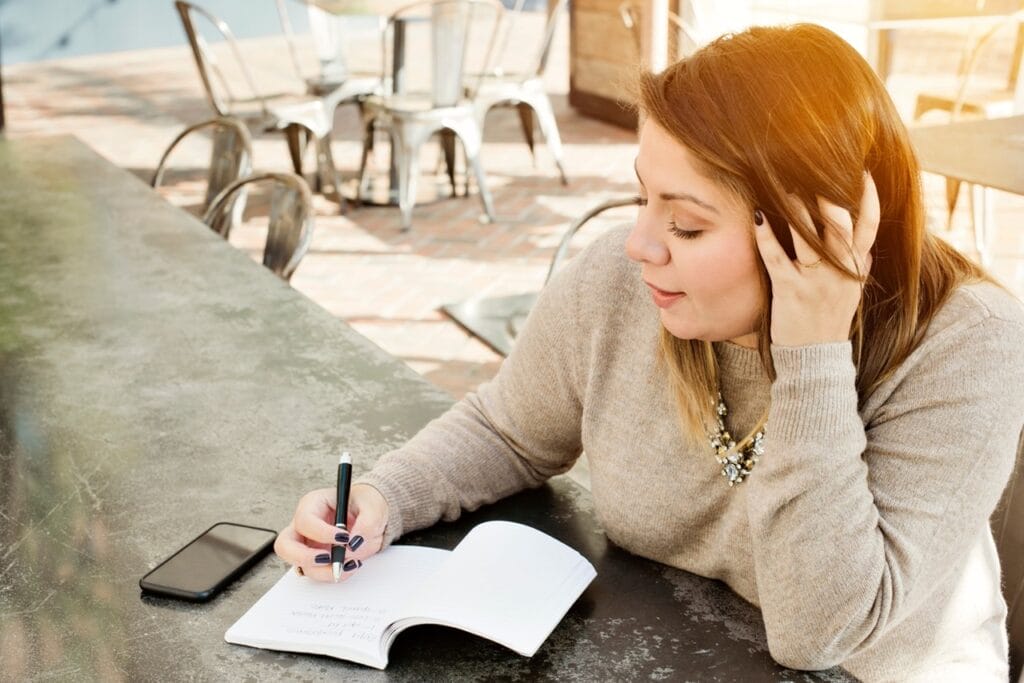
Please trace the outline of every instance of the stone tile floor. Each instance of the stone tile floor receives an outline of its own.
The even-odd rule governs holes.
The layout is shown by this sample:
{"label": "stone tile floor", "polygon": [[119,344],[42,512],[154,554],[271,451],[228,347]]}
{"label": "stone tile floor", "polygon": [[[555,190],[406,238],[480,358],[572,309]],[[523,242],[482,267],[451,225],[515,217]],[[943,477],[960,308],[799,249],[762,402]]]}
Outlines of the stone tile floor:
{"label": "stone tile floor", "polygon": [[[560,234],[572,219],[602,200],[635,192],[632,162],[636,149],[635,133],[584,117],[568,106],[568,39],[564,21],[546,78],[565,146],[565,165],[572,184],[563,188],[546,147],[539,145],[535,164],[523,143],[515,114],[497,110],[488,118],[483,153],[499,219],[493,224],[481,223],[478,197],[438,200],[416,207],[412,232],[401,233],[397,209],[363,207],[338,216],[337,205],[317,195],[316,233],[311,248],[292,281],[294,287],[457,398],[493,376],[502,359],[439,312],[440,305],[478,295],[498,295],[539,289]],[[188,48],[182,47],[94,56],[4,67],[4,84],[8,137],[70,133],[79,137],[113,162],[148,181],[162,150],[185,125],[210,117]],[[908,33],[898,39],[894,74],[889,84],[900,111],[909,112],[918,89],[952,82],[956,35]],[[1024,198],[997,192],[995,196],[996,238],[995,273],[1019,293],[1024,292],[1021,222],[1024,217]],[[198,212],[209,143],[199,138],[182,147],[162,193],[188,211]],[[358,167],[360,146],[354,108],[339,109],[333,153],[342,175],[351,181]],[[283,83],[288,77],[284,42],[263,38],[243,45],[271,77]],[[252,199],[247,222],[233,235],[232,242],[259,258],[267,202]],[[254,141],[257,169],[288,170],[290,166],[281,134],[259,134]],[[925,175],[930,218],[936,224],[944,224],[942,179]],[[429,173],[438,166],[436,151],[427,149],[422,160],[424,193],[444,184]],[[956,244],[968,245],[966,211],[959,211],[950,237]],[[630,210],[599,221],[604,225],[630,220]],[[596,224],[579,242],[601,231]]]}

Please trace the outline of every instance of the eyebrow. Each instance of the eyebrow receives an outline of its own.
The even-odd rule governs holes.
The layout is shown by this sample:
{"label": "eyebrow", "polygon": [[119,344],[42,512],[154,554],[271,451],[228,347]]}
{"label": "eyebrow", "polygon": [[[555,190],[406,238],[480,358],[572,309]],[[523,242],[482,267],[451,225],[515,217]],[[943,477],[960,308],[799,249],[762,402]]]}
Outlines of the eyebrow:
{"label": "eyebrow", "polygon": [[[719,214],[718,209],[693,195],[686,193],[672,192],[674,193],[659,193],[659,198],[665,201],[675,201],[673,200],[687,201],[695,204],[714,213]],[[636,165],[636,159],[634,159],[633,167],[638,181],[642,187],[644,185]]]}

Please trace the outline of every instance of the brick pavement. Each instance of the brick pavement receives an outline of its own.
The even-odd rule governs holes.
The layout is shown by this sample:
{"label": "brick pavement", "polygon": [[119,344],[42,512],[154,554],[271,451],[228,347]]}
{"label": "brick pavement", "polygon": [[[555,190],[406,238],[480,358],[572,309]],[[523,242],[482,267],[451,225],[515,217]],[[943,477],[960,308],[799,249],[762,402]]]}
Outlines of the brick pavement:
{"label": "brick pavement", "polygon": [[[535,166],[521,140],[516,117],[509,111],[497,111],[488,119],[483,154],[499,220],[493,224],[481,224],[478,197],[441,200],[416,207],[412,232],[400,233],[397,209],[363,207],[339,217],[336,206],[318,195],[316,231],[312,246],[292,281],[294,287],[453,395],[461,396],[495,374],[501,358],[438,312],[439,305],[477,295],[495,295],[534,290],[541,285],[558,236],[573,218],[603,199],[636,191],[632,169],[635,133],[582,117],[568,106],[567,32],[564,21],[546,79],[565,144],[565,164],[572,185],[562,188],[546,148],[540,144]],[[164,147],[183,126],[209,116],[188,49],[182,47],[87,57],[4,68],[4,82],[9,137],[72,132],[115,163],[147,180]],[[949,55],[956,36],[900,35],[891,87],[901,111],[909,111],[917,89],[956,69]],[[997,192],[996,216],[999,226],[996,273],[1019,292],[1024,291],[1021,236],[1013,231],[1024,216],[1024,199]],[[188,210],[197,211],[208,150],[201,139],[183,147],[163,194]],[[339,110],[334,154],[343,178],[353,178],[359,159],[359,138],[352,107]],[[253,199],[248,219],[231,240],[257,258],[265,228],[265,202]],[[280,135],[263,134],[255,138],[255,158],[258,169],[289,169],[286,147]],[[286,79],[280,65],[286,61],[283,41],[259,40],[244,45],[268,69]],[[939,178],[926,177],[930,213],[937,222],[941,214],[943,184]],[[427,149],[422,160],[424,193],[443,181],[425,173],[437,167],[436,152]],[[965,244],[964,215],[959,215],[952,241]],[[602,223],[630,219],[628,210]]]}

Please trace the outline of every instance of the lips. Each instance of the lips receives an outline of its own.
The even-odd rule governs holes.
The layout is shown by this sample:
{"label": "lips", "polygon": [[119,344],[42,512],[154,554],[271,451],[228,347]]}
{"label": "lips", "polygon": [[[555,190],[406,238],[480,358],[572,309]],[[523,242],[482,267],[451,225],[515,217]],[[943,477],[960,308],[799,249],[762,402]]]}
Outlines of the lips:
{"label": "lips", "polygon": [[674,292],[663,290],[645,281],[645,283],[651,291],[653,302],[660,308],[667,308],[686,295],[685,292]]}

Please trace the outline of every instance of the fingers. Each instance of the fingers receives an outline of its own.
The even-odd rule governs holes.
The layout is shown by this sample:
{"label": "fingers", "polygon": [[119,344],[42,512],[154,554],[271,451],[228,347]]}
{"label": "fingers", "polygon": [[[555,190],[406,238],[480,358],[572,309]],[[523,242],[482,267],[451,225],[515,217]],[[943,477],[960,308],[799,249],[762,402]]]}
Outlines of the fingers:
{"label": "fingers", "polygon": [[858,218],[853,230],[853,245],[862,258],[868,254],[876,239],[880,220],[880,203],[875,183],[870,173],[865,172],[864,189],[860,201]]}
{"label": "fingers", "polygon": [[839,261],[849,267],[856,266],[857,260],[853,245],[853,221],[849,211],[819,196],[817,200],[819,210],[825,224],[824,235],[824,241],[827,247]]}
{"label": "fingers", "polygon": [[297,533],[308,540],[322,544],[331,545],[346,540],[338,537],[339,531],[334,525],[336,490],[326,488],[313,491],[305,495],[299,502],[293,520],[293,525]]}
{"label": "fingers", "polygon": [[274,546],[275,553],[284,560],[296,567],[301,569],[301,574],[319,580],[331,580],[330,557],[330,547],[308,545],[306,540],[295,529],[291,523],[280,532]]}
{"label": "fingers", "polygon": [[774,283],[778,278],[795,272],[795,267],[778,241],[762,212],[758,209],[755,213],[755,240],[766,269]]}
{"label": "fingers", "polygon": [[381,549],[388,518],[388,506],[382,495],[373,487],[366,485],[353,486],[349,512],[355,517],[352,524],[348,556],[361,562]]}
{"label": "fingers", "polygon": [[281,531],[275,544],[275,552],[283,559],[296,567],[301,574],[319,581],[333,581],[332,548],[343,544],[345,550],[340,580],[345,580],[362,566],[363,560],[381,550],[388,517],[388,503],[376,489],[367,485],[357,485],[352,487],[348,513],[349,532],[341,532],[333,526],[335,489],[322,489],[308,493],[300,500],[291,524]]}
{"label": "fingers", "polygon": [[[791,234],[797,263],[806,266],[820,261],[820,255],[809,245],[800,232],[790,225],[789,229]],[[798,216],[803,227],[810,232],[815,232],[813,221],[805,205],[795,195],[791,195],[787,198],[791,208]]]}

